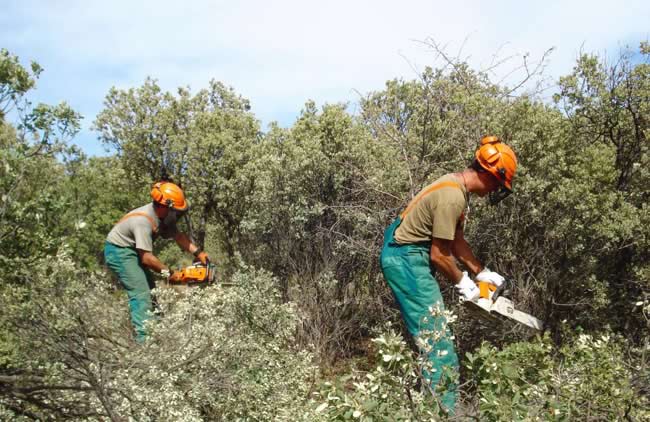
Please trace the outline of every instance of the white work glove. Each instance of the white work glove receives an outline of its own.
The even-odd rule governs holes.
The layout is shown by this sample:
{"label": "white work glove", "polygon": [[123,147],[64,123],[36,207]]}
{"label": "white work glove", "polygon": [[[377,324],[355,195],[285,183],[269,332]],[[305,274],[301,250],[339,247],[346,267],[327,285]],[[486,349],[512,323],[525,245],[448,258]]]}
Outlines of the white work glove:
{"label": "white work glove", "polygon": [[481,272],[476,275],[475,280],[478,282],[486,282],[494,285],[498,287],[505,281],[504,277],[497,273],[492,271],[485,267]]}
{"label": "white work glove", "polygon": [[460,295],[462,295],[465,300],[473,301],[479,298],[480,291],[477,285],[472,281],[467,272],[463,272],[462,278],[455,286],[458,290]]}

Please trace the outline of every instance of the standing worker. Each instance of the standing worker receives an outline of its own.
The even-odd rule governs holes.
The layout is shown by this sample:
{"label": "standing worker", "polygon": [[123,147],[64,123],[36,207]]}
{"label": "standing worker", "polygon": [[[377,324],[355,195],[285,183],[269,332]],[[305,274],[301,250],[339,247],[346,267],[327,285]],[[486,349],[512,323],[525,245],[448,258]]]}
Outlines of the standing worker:
{"label": "standing worker", "polygon": [[[478,300],[479,289],[468,273],[460,270],[454,257],[475,275],[475,280],[489,282],[498,286],[505,280],[501,275],[486,268],[476,257],[464,237],[464,226],[465,211],[468,207],[468,195],[472,192],[483,198],[490,193],[490,203],[496,204],[512,192],[512,182],[517,165],[517,159],[512,149],[503,143],[495,136],[487,136],[482,139],[474,160],[464,171],[443,176],[419,192],[402,213],[386,230],[380,261],[384,277],[394,294],[409,333],[415,338],[423,330],[438,329],[447,325],[443,316],[432,317],[429,312],[430,307],[444,309],[443,301],[439,286],[434,274],[436,270],[454,283],[457,290],[467,300]],[[434,391],[441,381],[443,370],[458,372],[458,360],[450,333],[447,329],[447,334],[435,343],[429,357],[433,370],[425,374]],[[457,385],[451,381],[441,398],[442,407],[449,413],[454,413]]]}
{"label": "standing worker", "polygon": [[155,287],[150,269],[165,276],[172,282],[178,281],[179,274],[172,271],[152,253],[154,240],[159,236],[168,239],[173,238],[182,249],[191,253],[205,265],[209,260],[208,254],[192,243],[187,235],[177,231],[176,222],[189,210],[182,188],[169,181],[155,183],[151,191],[152,202],[129,212],[115,224],[106,239],[104,251],[105,261],[127,292],[132,323],[135,329],[137,343],[143,343],[146,337],[145,321],[151,317],[152,305],[151,289]]}

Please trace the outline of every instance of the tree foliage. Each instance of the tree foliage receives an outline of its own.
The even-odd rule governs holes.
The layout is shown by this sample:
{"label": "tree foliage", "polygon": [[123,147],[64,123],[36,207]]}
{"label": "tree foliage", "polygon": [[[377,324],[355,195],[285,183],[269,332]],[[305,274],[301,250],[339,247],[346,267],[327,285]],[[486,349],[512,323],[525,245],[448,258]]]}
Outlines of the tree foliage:
{"label": "tree foliage", "polygon": [[149,187],[152,180],[158,180],[164,175],[170,176],[184,188],[193,210],[192,215],[197,228],[196,241],[204,246],[208,220],[220,226],[219,243],[233,256],[240,222],[247,209],[245,198],[252,193],[252,183],[239,171],[250,159],[251,150],[258,138],[259,124],[250,111],[249,103],[220,82],[212,81],[209,88],[192,95],[189,89],[179,88],[177,96],[162,90],[153,79],[147,79],[142,87],[123,91],[112,88],[105,100],[105,109],[98,115],[94,124],[103,142],[115,148],[122,168],[133,185],[142,188]]}
{"label": "tree foliage", "polygon": [[4,120],[6,113],[12,108],[21,105],[21,101],[26,93],[34,87],[37,79],[43,69],[35,62],[31,63],[30,69],[27,69],[20,64],[18,57],[12,54],[6,49],[2,48],[0,51],[0,120]]}

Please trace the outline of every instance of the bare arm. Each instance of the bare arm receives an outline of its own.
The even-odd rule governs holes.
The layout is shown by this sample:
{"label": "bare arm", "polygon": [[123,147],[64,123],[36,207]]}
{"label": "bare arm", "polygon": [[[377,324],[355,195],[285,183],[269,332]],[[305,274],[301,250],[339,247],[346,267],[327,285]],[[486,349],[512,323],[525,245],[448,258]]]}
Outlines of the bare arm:
{"label": "bare arm", "polygon": [[168,270],[169,268],[160,261],[152,252],[139,249],[137,249],[141,261],[144,266],[156,272],[160,273],[164,269]]}
{"label": "bare arm", "polygon": [[464,237],[464,232],[460,226],[456,231],[454,240],[451,243],[451,252],[469,271],[475,275],[479,273],[483,268],[483,266],[475,256],[470,246]]}
{"label": "bare arm", "polygon": [[189,237],[185,233],[177,232],[174,238],[176,242],[179,246],[183,250],[193,254],[201,248],[192,243]]}
{"label": "bare arm", "polygon": [[443,274],[447,278],[457,284],[462,278],[462,272],[458,267],[452,254],[451,249],[452,241],[450,240],[437,238],[433,237],[432,240],[430,258],[435,268]]}

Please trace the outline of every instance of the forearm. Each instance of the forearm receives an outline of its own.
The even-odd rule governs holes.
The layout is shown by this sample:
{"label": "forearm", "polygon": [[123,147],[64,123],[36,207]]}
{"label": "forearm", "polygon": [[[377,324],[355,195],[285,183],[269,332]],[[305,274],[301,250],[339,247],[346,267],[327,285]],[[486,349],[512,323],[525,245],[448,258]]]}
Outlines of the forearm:
{"label": "forearm", "polygon": [[464,238],[465,237],[457,237],[452,243],[451,248],[453,255],[474,275],[479,273],[483,269],[483,265],[481,263],[476,257],[473,252],[470,246]]}
{"label": "forearm", "polygon": [[200,248],[191,242],[190,237],[183,233],[179,232],[175,235],[175,240],[179,247],[183,250],[193,254],[200,250]]}
{"label": "forearm", "polygon": [[447,278],[454,283],[459,282],[462,277],[462,272],[458,267],[450,249],[452,241],[434,238],[432,241],[430,259],[435,268]]}
{"label": "forearm", "polygon": [[452,255],[447,256],[441,255],[442,256],[431,257],[431,260],[436,270],[443,274],[446,278],[456,284],[462,277],[462,272],[457,265]]}
{"label": "forearm", "polygon": [[164,264],[154,255],[150,252],[146,251],[139,251],[141,262],[143,266],[156,272],[160,272],[163,270],[168,270],[169,268]]}

